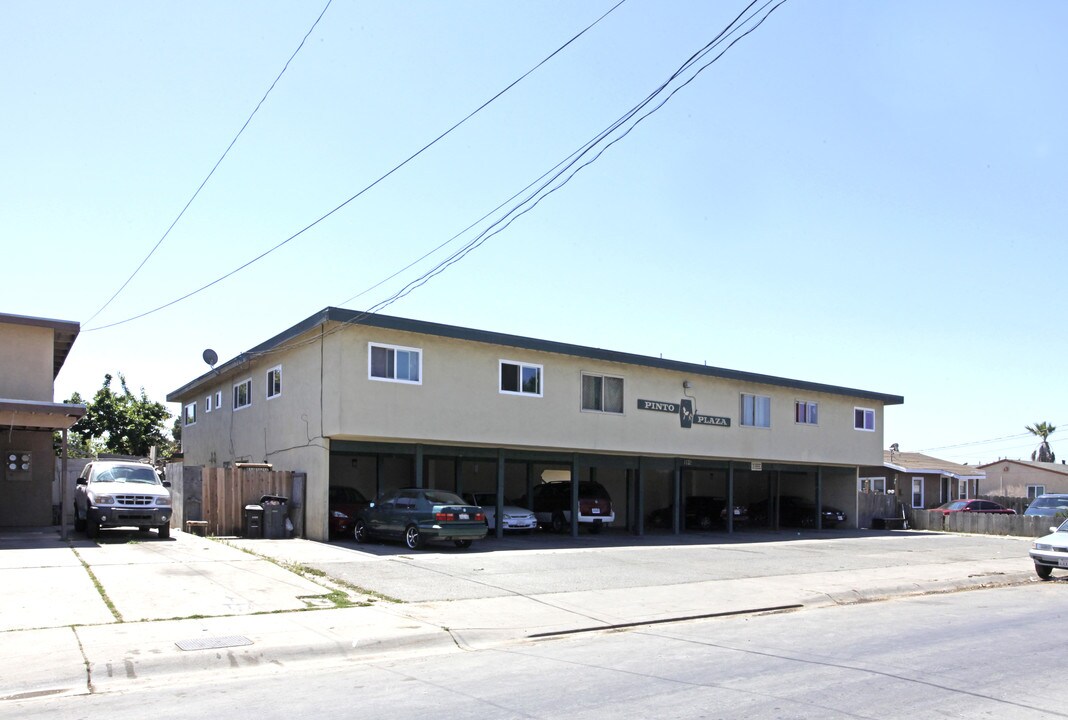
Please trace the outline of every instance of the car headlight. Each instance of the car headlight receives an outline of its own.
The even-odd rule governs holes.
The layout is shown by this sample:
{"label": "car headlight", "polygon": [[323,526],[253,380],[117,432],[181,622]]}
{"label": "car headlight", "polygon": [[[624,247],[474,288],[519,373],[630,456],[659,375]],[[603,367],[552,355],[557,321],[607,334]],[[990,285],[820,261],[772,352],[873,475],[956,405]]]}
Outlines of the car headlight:
{"label": "car headlight", "polygon": [[90,499],[94,504],[101,505],[113,505],[115,502],[114,496],[106,495],[100,495],[90,494]]}
{"label": "car headlight", "polygon": [[350,519],[348,515],[343,512],[337,510],[333,510],[331,514],[333,518],[346,520]]}
{"label": "car headlight", "polygon": [[1053,549],[1051,545],[1034,542],[1032,548],[1036,550],[1041,550],[1048,551]]}
{"label": "car headlight", "polygon": [[160,497],[156,498],[155,504],[158,506],[170,507],[172,503],[170,496],[166,497]]}

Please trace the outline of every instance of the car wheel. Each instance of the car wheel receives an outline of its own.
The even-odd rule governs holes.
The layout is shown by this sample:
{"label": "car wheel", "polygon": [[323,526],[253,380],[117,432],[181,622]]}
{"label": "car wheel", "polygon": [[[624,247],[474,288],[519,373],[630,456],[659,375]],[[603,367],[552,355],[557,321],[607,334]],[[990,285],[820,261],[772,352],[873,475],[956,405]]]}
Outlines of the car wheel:
{"label": "car wheel", "polygon": [[454,543],[457,548],[465,549],[469,548],[472,544],[472,540],[468,539],[463,540],[455,540]]}
{"label": "car wheel", "polygon": [[79,517],[77,508],[75,505],[74,512],[74,527],[75,531],[81,532],[85,531],[86,525],[85,520]]}
{"label": "car wheel", "polygon": [[361,544],[367,542],[369,539],[369,534],[365,522],[359,519],[355,524],[353,533],[354,541]]}
{"label": "car wheel", "polygon": [[87,520],[85,526],[85,530],[87,538],[95,538],[98,536],[100,527],[98,521],[92,520]]}
{"label": "car wheel", "polygon": [[[158,535],[159,539],[163,540],[165,539],[169,539],[170,535],[170,525],[166,524],[157,527]],[[147,530],[147,528],[144,529]]]}
{"label": "car wheel", "polygon": [[560,533],[565,532],[568,526],[566,519],[562,512],[556,512],[552,514],[551,523],[551,527],[554,532]]}
{"label": "car wheel", "polygon": [[714,524],[711,515],[702,515],[698,517],[698,526],[700,530],[707,531],[712,529]]}
{"label": "car wheel", "polygon": [[1035,563],[1035,570],[1038,577],[1042,580],[1049,580],[1051,576],[1052,571],[1052,567],[1045,566]]}
{"label": "car wheel", "polygon": [[423,542],[422,537],[418,527],[414,525],[409,525],[405,532],[405,543],[408,548],[414,550],[422,548]]}

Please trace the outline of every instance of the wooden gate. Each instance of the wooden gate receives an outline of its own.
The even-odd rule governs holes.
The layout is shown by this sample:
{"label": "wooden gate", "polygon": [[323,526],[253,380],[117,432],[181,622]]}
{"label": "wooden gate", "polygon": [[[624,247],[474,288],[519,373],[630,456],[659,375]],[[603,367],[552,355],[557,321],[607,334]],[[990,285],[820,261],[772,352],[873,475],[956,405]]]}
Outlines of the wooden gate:
{"label": "wooden gate", "polygon": [[206,468],[202,469],[202,488],[203,518],[207,523],[207,533],[216,536],[239,536],[243,534],[244,509],[246,505],[259,504],[262,496],[271,495],[293,499],[293,472],[244,467],[230,468]]}

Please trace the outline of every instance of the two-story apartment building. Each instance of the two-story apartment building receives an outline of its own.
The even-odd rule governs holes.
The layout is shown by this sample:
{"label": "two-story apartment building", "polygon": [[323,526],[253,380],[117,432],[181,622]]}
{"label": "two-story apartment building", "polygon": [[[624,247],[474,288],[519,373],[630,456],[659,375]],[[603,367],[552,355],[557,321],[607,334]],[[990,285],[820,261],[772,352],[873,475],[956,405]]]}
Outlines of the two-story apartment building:
{"label": "two-story apartment building", "polygon": [[187,465],[221,466],[239,462],[266,462],[278,469],[307,472],[305,527],[309,538],[326,539],[330,485],[352,486],[371,498],[385,490],[410,485],[466,492],[497,491],[499,499],[528,496],[534,484],[553,479],[595,479],[609,490],[615,504],[616,525],[641,534],[646,514],[696,495],[714,495],[738,505],[792,494],[845,508],[855,508],[858,466],[881,463],[883,407],[904,402],[897,396],[517,336],[329,307],[174,391],[166,399],[182,404],[184,457]]}
{"label": "two-story apartment building", "polygon": [[4,461],[0,470],[0,526],[36,526],[53,524],[53,484],[55,480],[55,451],[53,445],[53,431],[66,430],[86,413],[85,405],[54,403],[54,380],[60,371],[79,332],[79,323],[0,313],[0,429],[0,457]]}

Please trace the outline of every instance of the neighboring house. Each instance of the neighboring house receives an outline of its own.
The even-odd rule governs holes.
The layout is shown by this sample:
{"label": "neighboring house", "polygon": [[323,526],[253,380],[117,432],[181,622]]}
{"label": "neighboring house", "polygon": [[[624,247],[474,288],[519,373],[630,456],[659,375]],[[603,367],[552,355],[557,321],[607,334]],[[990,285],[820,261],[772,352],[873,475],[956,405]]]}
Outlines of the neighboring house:
{"label": "neighboring house", "polygon": [[0,448],[3,465],[0,469],[0,526],[37,526],[53,524],[53,484],[55,480],[55,451],[53,445],[53,431],[65,431],[86,413],[85,405],[54,403],[54,382],[79,332],[79,323],[0,313],[0,429]]}
{"label": "neighboring house", "polygon": [[716,495],[744,504],[782,495],[800,495],[845,509],[856,508],[857,467],[877,463],[882,449],[884,406],[903,403],[899,396],[717,368],[562,343],[333,308],[327,308],[170,393],[166,400],[182,404],[182,442],[186,466],[225,466],[252,461],[307,474],[305,525],[308,537],[327,539],[328,489],[331,485],[355,487],[368,497],[408,484],[464,492],[496,492],[499,499],[528,496],[534,484],[549,479],[596,479],[612,494],[617,526],[642,534],[645,514],[691,495]]}
{"label": "neighboring house", "polygon": [[982,468],[959,464],[918,453],[883,450],[883,465],[861,467],[858,488],[860,492],[879,493],[893,493],[914,508],[932,508],[954,499],[974,497],[980,492],[993,492],[982,482],[985,476]]}
{"label": "neighboring house", "polygon": [[1033,499],[1039,495],[1047,493],[1068,493],[1068,466],[1064,462],[1056,463],[1016,460],[1000,460],[979,466],[986,474],[987,480],[984,484],[984,490],[987,494],[1001,496]]}

